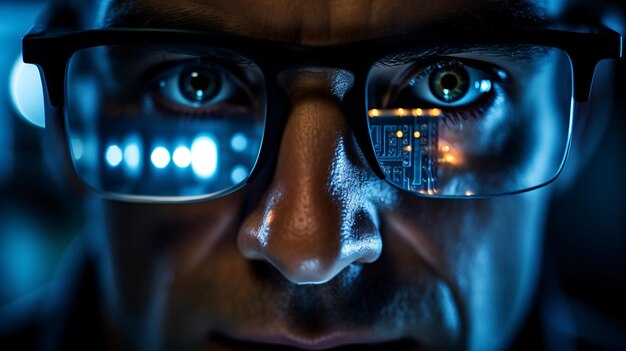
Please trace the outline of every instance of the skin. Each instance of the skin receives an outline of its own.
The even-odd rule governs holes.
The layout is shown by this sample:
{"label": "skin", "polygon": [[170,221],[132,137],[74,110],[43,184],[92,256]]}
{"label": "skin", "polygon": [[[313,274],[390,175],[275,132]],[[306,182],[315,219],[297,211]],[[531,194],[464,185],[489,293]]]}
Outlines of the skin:
{"label": "skin", "polygon": [[[219,199],[195,203],[168,205],[136,204],[92,199],[96,223],[106,223],[103,230],[89,233],[98,258],[113,346],[223,350],[248,349],[273,349],[269,343],[308,349],[320,349],[351,344],[375,344],[403,340],[407,343],[379,345],[381,349],[499,349],[505,346],[519,326],[532,295],[537,275],[545,207],[551,195],[550,187],[514,196],[476,200],[430,200],[401,192],[374,176],[350,133],[338,94],[332,94],[332,74],[325,70],[305,69],[291,77],[285,87],[291,103],[286,127],[276,156],[253,185]],[[324,1],[306,2],[282,0],[246,2],[242,0],[176,1],[140,0],[132,2],[105,2],[84,6],[84,24],[93,27],[138,25],[184,28],[211,28],[247,36],[312,45],[323,45],[385,36],[444,25],[490,5],[485,1]]]}

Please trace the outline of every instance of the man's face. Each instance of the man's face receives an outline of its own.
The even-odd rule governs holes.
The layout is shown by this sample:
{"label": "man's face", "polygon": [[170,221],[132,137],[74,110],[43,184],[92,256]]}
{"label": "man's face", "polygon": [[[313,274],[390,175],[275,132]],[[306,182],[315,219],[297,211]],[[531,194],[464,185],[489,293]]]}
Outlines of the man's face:
{"label": "man's face", "polygon": [[[399,191],[375,176],[353,139],[329,70],[316,67],[295,72],[284,87],[290,98],[288,120],[275,158],[252,185],[220,199],[188,204],[162,205],[135,204],[101,201],[106,225],[104,244],[98,248],[111,328],[134,345],[216,350],[273,349],[271,343],[306,349],[323,349],[356,344],[372,344],[358,349],[431,349],[467,347],[481,351],[501,347],[515,331],[531,296],[539,258],[542,223],[549,190],[539,190],[520,195],[478,200],[442,200],[422,198]],[[439,28],[462,21],[466,27],[514,17],[521,22],[534,16],[530,3],[525,5],[492,1],[366,1],[218,0],[190,1],[141,0],[104,2],[91,20],[94,26],[108,25],[211,29],[253,37],[311,45],[323,45]]]}

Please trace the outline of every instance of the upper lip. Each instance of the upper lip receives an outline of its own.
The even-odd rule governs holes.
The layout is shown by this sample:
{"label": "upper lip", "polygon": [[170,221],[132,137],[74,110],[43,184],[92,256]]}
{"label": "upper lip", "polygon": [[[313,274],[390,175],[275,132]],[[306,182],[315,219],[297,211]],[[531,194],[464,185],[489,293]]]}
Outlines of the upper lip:
{"label": "upper lip", "polygon": [[[371,333],[334,332],[317,336],[309,337],[300,336],[284,332],[282,333],[270,334],[259,336],[222,336],[223,341],[232,342],[242,344],[251,348],[270,349],[275,349],[270,346],[282,346],[286,348],[293,348],[305,350],[323,350],[332,349],[344,346],[351,346],[359,345],[359,350],[368,350],[368,345],[379,348],[381,344],[394,343],[401,344],[406,347],[409,343],[414,346],[414,343],[404,339],[395,339],[375,336]],[[400,349],[404,348],[398,345]]]}

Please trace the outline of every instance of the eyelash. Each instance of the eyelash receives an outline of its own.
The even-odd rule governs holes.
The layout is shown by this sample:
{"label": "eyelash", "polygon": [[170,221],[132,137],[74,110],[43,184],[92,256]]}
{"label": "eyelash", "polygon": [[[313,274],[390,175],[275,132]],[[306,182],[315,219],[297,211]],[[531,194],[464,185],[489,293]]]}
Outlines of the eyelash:
{"label": "eyelash", "polygon": [[501,93],[499,90],[490,94],[486,94],[485,98],[480,99],[474,104],[458,108],[453,108],[449,109],[441,108],[442,112],[441,118],[443,123],[447,126],[455,126],[463,122],[466,122],[472,120],[479,120],[485,116],[494,105],[495,101],[499,98]]}
{"label": "eyelash", "polygon": [[246,113],[245,111],[234,111],[224,112],[224,110],[235,109],[235,107],[230,104],[223,103],[216,106],[208,106],[201,108],[195,108],[173,107],[168,103],[154,98],[154,93],[146,97],[149,104],[153,106],[159,106],[152,111],[157,113],[156,117],[161,118],[171,118],[171,114],[176,114],[176,119],[184,121],[187,120],[191,121],[208,119],[209,118],[214,120],[227,119],[240,114],[247,117],[250,113]]}
{"label": "eyelash", "polygon": [[424,79],[436,71],[443,68],[454,67],[467,67],[478,70],[486,74],[489,78],[494,83],[491,91],[485,94],[469,105],[463,106],[433,106],[438,108],[442,111],[441,118],[442,122],[448,126],[453,126],[471,120],[478,120],[486,115],[498,100],[507,95],[506,82],[495,73],[499,71],[505,72],[501,68],[479,61],[468,59],[461,60],[449,57],[434,57],[425,62],[423,61],[415,64],[402,74],[403,76],[400,93],[409,87],[408,81]]}
{"label": "eyelash", "polygon": [[[231,80],[242,79],[239,70],[233,70],[233,65],[221,60],[192,59],[163,62],[147,69],[142,75],[144,83],[144,106],[149,107],[154,118],[171,119],[173,115],[179,120],[187,120],[192,121],[210,119],[215,120],[228,119],[238,115],[249,116],[251,108],[252,101],[248,95],[248,90],[241,86],[247,82],[238,83]],[[165,74],[178,74],[187,65],[204,65],[218,67],[222,72],[222,80],[231,79],[228,83],[235,86],[233,96],[216,104],[210,104],[194,107],[175,103],[162,92],[160,84]],[[238,105],[229,101],[240,99],[245,98],[248,109],[243,105]],[[172,73],[167,71],[175,71]]]}
{"label": "eyelash", "polygon": [[443,58],[435,58],[428,61],[434,61],[434,63],[427,65],[424,69],[424,62],[418,66],[412,68],[410,72],[420,72],[416,75],[412,74],[410,76],[415,78],[420,79],[432,73],[437,69],[452,67],[463,67],[468,66],[461,62],[457,59]]}

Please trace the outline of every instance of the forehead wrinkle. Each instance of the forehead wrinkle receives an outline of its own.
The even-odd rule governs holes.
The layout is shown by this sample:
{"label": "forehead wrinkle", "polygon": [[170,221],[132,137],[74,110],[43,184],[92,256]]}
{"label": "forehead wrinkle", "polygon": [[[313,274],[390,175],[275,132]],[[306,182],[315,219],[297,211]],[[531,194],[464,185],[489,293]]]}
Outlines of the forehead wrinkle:
{"label": "forehead wrinkle", "polygon": [[496,0],[451,0],[434,2],[423,0],[321,0],[313,1],[291,0],[258,0],[253,2],[244,0],[184,0],[174,1],[152,0],[136,0],[132,1],[116,0],[110,8],[105,23],[106,27],[146,27],[209,30],[215,30],[257,38],[311,45],[325,45],[412,32],[425,32],[438,29],[503,28],[518,25],[541,25],[544,16],[541,5],[544,1],[515,0],[504,2]]}
{"label": "forehead wrinkle", "polygon": [[242,1],[236,0],[183,0],[173,1],[151,0],[115,0],[115,5],[110,7],[105,27],[126,27],[167,28],[201,30],[214,30],[253,37],[260,37],[259,33],[264,37],[270,39],[280,36],[282,41],[296,41],[298,29],[300,23],[296,1],[258,0],[254,2],[248,2],[249,7],[241,5]]}

